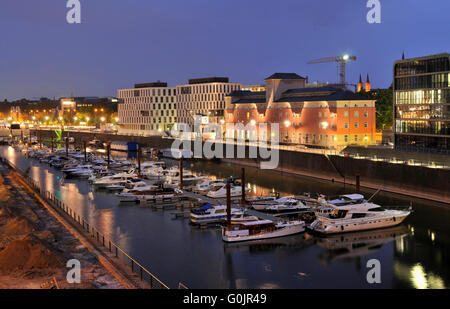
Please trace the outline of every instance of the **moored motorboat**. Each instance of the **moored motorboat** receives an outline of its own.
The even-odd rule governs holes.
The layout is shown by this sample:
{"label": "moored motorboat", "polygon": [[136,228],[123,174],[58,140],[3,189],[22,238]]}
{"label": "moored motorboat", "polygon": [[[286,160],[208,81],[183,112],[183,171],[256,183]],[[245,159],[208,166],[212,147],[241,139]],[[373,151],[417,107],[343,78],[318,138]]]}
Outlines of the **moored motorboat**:
{"label": "moored motorboat", "polygon": [[258,221],[241,222],[243,223],[229,225],[222,228],[222,239],[226,242],[236,242],[257,240],[280,237],[292,235],[304,232],[305,230],[305,222],[301,221],[274,222],[270,220],[256,220]]}
{"label": "moored motorboat", "polygon": [[[215,206],[211,204],[206,204],[200,208],[191,210],[190,219],[191,223],[196,224],[200,224],[219,223],[225,221],[227,218],[227,205],[221,205]],[[243,210],[236,208],[231,208],[230,213],[232,219],[237,216],[239,217],[244,215]]]}
{"label": "moored motorboat", "polygon": [[404,210],[399,210],[385,209],[379,205],[369,202],[360,194],[342,196],[337,199],[327,201],[321,200],[321,212],[316,212],[316,220],[308,227],[314,231],[323,234],[331,234],[383,228],[399,225],[410,215],[412,209]]}

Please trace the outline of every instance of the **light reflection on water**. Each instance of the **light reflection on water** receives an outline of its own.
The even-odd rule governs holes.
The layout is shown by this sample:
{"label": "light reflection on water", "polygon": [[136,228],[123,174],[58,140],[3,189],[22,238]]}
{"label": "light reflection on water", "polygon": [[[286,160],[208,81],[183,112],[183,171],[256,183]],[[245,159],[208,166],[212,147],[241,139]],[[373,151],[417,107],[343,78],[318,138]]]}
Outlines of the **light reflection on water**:
{"label": "light reflection on water", "polygon": [[[397,288],[448,288],[450,279],[450,211],[436,203],[412,199],[415,211],[401,227],[321,238],[306,233],[282,238],[235,244],[224,244],[221,240],[219,229],[202,230],[189,227],[187,220],[172,220],[169,213],[130,205],[121,205],[113,194],[95,190],[85,181],[62,179],[63,174],[33,160],[28,160],[10,147],[0,147],[0,154],[25,170],[29,166],[30,175],[59,197],[74,210],[123,248],[171,287],[176,287],[180,281],[192,288]],[[298,194],[304,192],[319,192],[330,195],[352,192],[353,188],[334,183],[247,168],[245,175],[253,195],[269,194],[275,190],[284,194]],[[208,162],[186,163],[196,172],[206,172],[218,178],[240,175],[240,168],[231,165]],[[379,259],[382,266],[382,284],[378,286],[369,285],[365,280],[367,271],[366,262],[373,258]],[[389,193],[380,193],[374,201],[384,205],[408,205],[411,199]],[[362,194],[371,195],[373,190],[364,190]]]}

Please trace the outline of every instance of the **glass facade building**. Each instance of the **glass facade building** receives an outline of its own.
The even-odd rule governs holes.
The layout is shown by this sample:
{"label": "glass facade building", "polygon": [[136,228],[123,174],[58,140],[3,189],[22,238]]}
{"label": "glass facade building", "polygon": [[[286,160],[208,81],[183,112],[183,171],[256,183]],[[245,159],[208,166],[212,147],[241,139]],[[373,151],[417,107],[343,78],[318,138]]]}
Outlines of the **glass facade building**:
{"label": "glass facade building", "polygon": [[394,119],[395,145],[397,149],[450,154],[450,55],[446,53],[437,55],[397,61],[394,66]]}

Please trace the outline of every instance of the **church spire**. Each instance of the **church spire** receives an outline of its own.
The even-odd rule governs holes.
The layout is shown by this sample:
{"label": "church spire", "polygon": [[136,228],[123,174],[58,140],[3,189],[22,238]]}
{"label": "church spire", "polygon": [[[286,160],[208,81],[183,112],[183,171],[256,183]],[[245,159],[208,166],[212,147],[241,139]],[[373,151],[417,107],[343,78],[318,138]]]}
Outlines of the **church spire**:
{"label": "church spire", "polygon": [[361,92],[363,87],[362,77],[360,73],[360,77],[357,89],[357,92]]}
{"label": "church spire", "polygon": [[365,90],[366,92],[370,92],[371,90],[371,83],[369,78],[369,74],[367,74],[367,80],[365,84]]}

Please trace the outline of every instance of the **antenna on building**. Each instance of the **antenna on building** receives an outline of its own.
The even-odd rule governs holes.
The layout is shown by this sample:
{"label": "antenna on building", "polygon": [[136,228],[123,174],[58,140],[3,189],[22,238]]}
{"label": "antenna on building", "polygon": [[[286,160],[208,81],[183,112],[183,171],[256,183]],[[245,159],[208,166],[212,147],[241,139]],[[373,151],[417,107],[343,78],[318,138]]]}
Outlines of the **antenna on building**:
{"label": "antenna on building", "polygon": [[402,60],[405,60],[405,56],[404,49],[402,55]]}

